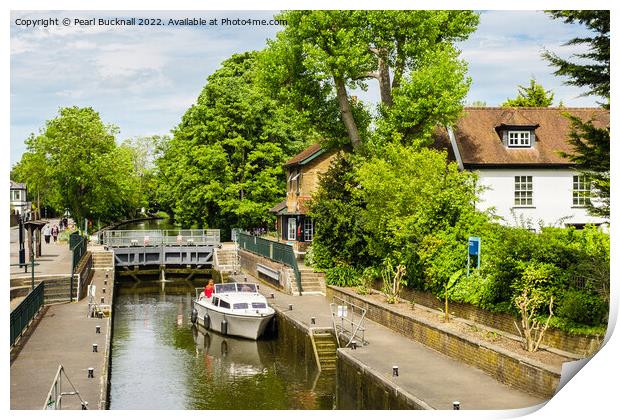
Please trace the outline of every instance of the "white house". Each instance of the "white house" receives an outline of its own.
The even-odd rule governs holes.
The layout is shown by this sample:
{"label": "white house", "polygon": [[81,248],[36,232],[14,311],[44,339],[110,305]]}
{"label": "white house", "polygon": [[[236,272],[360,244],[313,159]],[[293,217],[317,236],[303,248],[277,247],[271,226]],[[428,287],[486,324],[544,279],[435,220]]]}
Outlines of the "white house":
{"label": "white house", "polygon": [[27,200],[27,188],[25,184],[21,183],[17,183],[11,180],[10,183],[10,200],[11,212],[19,214],[23,217],[27,217],[30,212],[31,208],[31,202]]}
{"label": "white house", "polygon": [[605,224],[608,220],[587,214],[585,205],[590,196],[590,185],[559,152],[572,152],[567,140],[570,129],[569,122],[563,114],[568,113],[584,120],[593,120],[597,125],[609,127],[609,112],[598,108],[485,108],[465,108],[464,114],[453,127],[441,128],[436,131],[436,146],[448,149],[450,158],[457,162],[461,170],[477,171],[479,178],[479,184],[485,188],[477,205],[481,209],[493,208],[507,225],[523,225],[536,230],[539,226],[570,226],[581,227],[587,224]]}

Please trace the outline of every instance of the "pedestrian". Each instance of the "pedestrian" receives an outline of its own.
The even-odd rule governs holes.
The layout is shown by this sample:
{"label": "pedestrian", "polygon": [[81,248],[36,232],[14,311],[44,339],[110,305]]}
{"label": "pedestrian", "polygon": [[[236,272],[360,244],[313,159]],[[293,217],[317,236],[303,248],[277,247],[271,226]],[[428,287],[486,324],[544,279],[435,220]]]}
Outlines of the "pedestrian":
{"label": "pedestrian", "polygon": [[43,227],[42,232],[43,233],[45,240],[46,244],[49,244],[50,242],[51,230],[49,224],[47,224]]}
{"label": "pedestrian", "polygon": [[58,225],[54,225],[52,228],[51,232],[52,234],[54,244],[55,242],[56,244],[58,236],[59,232],[59,228]]}

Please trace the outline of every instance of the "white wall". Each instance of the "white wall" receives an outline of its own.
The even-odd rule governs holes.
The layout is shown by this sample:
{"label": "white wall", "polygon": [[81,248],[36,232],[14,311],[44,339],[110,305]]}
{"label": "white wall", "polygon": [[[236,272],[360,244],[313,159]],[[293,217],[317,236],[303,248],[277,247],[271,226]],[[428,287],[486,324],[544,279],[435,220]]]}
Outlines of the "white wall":
{"label": "white wall", "polygon": [[[573,206],[572,191],[573,176],[577,173],[568,169],[484,169],[476,171],[479,177],[479,185],[490,187],[482,193],[477,208],[484,209],[495,207],[495,213],[504,219],[503,223],[510,225],[520,225],[522,220],[529,220],[532,228],[538,229],[540,219],[547,226],[563,226],[576,223],[605,223],[605,219],[588,215],[586,209]],[[533,198],[533,208],[520,208],[514,206],[514,193],[515,183],[514,176],[532,176]],[[512,209],[517,219],[510,213]]]}

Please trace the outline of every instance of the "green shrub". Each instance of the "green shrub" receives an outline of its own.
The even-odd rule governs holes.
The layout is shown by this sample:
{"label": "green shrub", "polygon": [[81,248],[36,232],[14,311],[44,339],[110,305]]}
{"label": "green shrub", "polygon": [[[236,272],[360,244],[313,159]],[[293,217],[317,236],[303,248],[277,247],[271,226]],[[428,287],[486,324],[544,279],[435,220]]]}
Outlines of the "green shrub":
{"label": "green shrub", "polygon": [[352,267],[348,266],[337,266],[328,269],[325,271],[326,281],[327,284],[336,286],[345,287],[352,287],[360,285],[360,274],[357,270]]}
{"label": "green shrub", "polygon": [[568,290],[563,293],[557,308],[557,315],[577,323],[591,325],[597,325],[603,323],[608,313],[608,307],[602,299],[596,294],[578,290]]}

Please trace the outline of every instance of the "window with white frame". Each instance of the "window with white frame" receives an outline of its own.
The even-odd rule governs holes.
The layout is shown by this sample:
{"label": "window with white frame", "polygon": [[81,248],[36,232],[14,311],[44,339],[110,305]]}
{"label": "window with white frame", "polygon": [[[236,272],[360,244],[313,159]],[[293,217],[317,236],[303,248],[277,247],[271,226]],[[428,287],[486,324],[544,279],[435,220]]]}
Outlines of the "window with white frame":
{"label": "window with white frame", "polygon": [[573,175],[573,190],[572,194],[573,200],[573,206],[587,206],[590,202],[590,198],[591,184],[587,177],[583,175]]}
{"label": "window with white frame", "polygon": [[508,147],[531,147],[531,135],[530,131],[508,131]]}
{"label": "window with white frame", "polygon": [[296,220],[295,218],[289,218],[288,221],[288,235],[287,239],[290,240],[296,240],[297,227]]}
{"label": "window with white frame", "polygon": [[532,176],[515,176],[515,183],[514,202],[515,206],[533,206],[533,199]]}
{"label": "window with white frame", "polygon": [[314,228],[313,223],[313,219],[309,218],[305,218],[304,221],[303,225],[304,233],[304,241],[309,242],[313,240]]}

